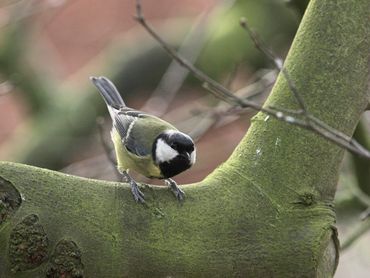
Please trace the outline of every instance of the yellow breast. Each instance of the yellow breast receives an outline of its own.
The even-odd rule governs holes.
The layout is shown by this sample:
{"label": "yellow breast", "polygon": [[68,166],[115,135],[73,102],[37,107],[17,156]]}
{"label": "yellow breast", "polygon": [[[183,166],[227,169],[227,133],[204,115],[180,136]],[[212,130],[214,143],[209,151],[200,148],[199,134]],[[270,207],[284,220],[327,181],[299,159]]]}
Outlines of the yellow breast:
{"label": "yellow breast", "polygon": [[117,168],[121,171],[132,170],[143,175],[147,177],[163,178],[160,171],[159,166],[155,165],[151,155],[143,156],[140,157],[128,151],[123,144],[119,134],[114,127],[111,133],[111,137],[114,144],[117,161]]}

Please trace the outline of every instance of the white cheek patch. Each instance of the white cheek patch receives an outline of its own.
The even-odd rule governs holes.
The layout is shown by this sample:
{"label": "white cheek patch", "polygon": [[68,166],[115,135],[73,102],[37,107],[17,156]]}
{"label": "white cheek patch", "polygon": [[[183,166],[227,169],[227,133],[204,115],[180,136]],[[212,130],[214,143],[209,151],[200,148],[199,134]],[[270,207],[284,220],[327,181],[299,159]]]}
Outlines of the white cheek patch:
{"label": "white cheek patch", "polygon": [[190,155],[190,162],[192,166],[195,162],[196,160],[196,151],[194,148],[194,150]]}
{"label": "white cheek patch", "polygon": [[175,150],[170,147],[164,140],[160,139],[157,141],[156,152],[156,158],[157,162],[164,162],[169,161],[176,157],[176,156],[180,154]]}

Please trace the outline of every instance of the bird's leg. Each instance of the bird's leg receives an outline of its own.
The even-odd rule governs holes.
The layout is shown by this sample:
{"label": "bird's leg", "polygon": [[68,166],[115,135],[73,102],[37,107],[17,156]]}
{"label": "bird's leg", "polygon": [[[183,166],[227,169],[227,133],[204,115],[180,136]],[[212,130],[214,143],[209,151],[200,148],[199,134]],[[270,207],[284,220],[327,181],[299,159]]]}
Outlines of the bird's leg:
{"label": "bird's leg", "polygon": [[141,192],[137,184],[127,172],[128,171],[123,171],[119,170],[119,171],[125,180],[125,181],[129,183],[131,187],[131,191],[136,202],[145,203],[144,197],[144,193]]}
{"label": "bird's leg", "polygon": [[179,201],[183,201],[185,197],[185,195],[184,191],[180,189],[177,185],[177,184],[173,179],[169,178],[165,180],[166,184],[169,186],[176,197]]}

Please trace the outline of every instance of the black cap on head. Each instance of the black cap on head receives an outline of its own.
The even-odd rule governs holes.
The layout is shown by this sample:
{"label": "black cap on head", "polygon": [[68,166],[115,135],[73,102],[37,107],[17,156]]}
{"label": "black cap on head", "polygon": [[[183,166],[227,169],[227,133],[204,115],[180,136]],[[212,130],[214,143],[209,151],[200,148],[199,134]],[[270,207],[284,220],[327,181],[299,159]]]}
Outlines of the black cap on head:
{"label": "black cap on head", "polygon": [[187,135],[178,131],[168,131],[159,135],[156,139],[153,145],[152,153],[153,159],[158,165],[164,178],[169,178],[174,176],[190,168],[194,162],[195,157],[194,155],[195,149],[193,140]]}

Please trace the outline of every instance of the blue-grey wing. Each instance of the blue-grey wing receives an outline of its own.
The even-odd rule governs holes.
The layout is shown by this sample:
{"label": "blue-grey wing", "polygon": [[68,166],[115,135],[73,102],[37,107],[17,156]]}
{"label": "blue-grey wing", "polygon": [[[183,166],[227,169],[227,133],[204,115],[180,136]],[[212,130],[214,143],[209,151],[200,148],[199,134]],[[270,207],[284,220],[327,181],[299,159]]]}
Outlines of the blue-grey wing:
{"label": "blue-grey wing", "polygon": [[142,129],[142,122],[145,118],[149,116],[139,111],[127,108],[119,110],[115,114],[114,121],[114,125],[120,136],[123,144],[128,151],[138,156],[145,156],[150,154],[152,148],[151,144],[147,144],[145,140],[146,139]]}

